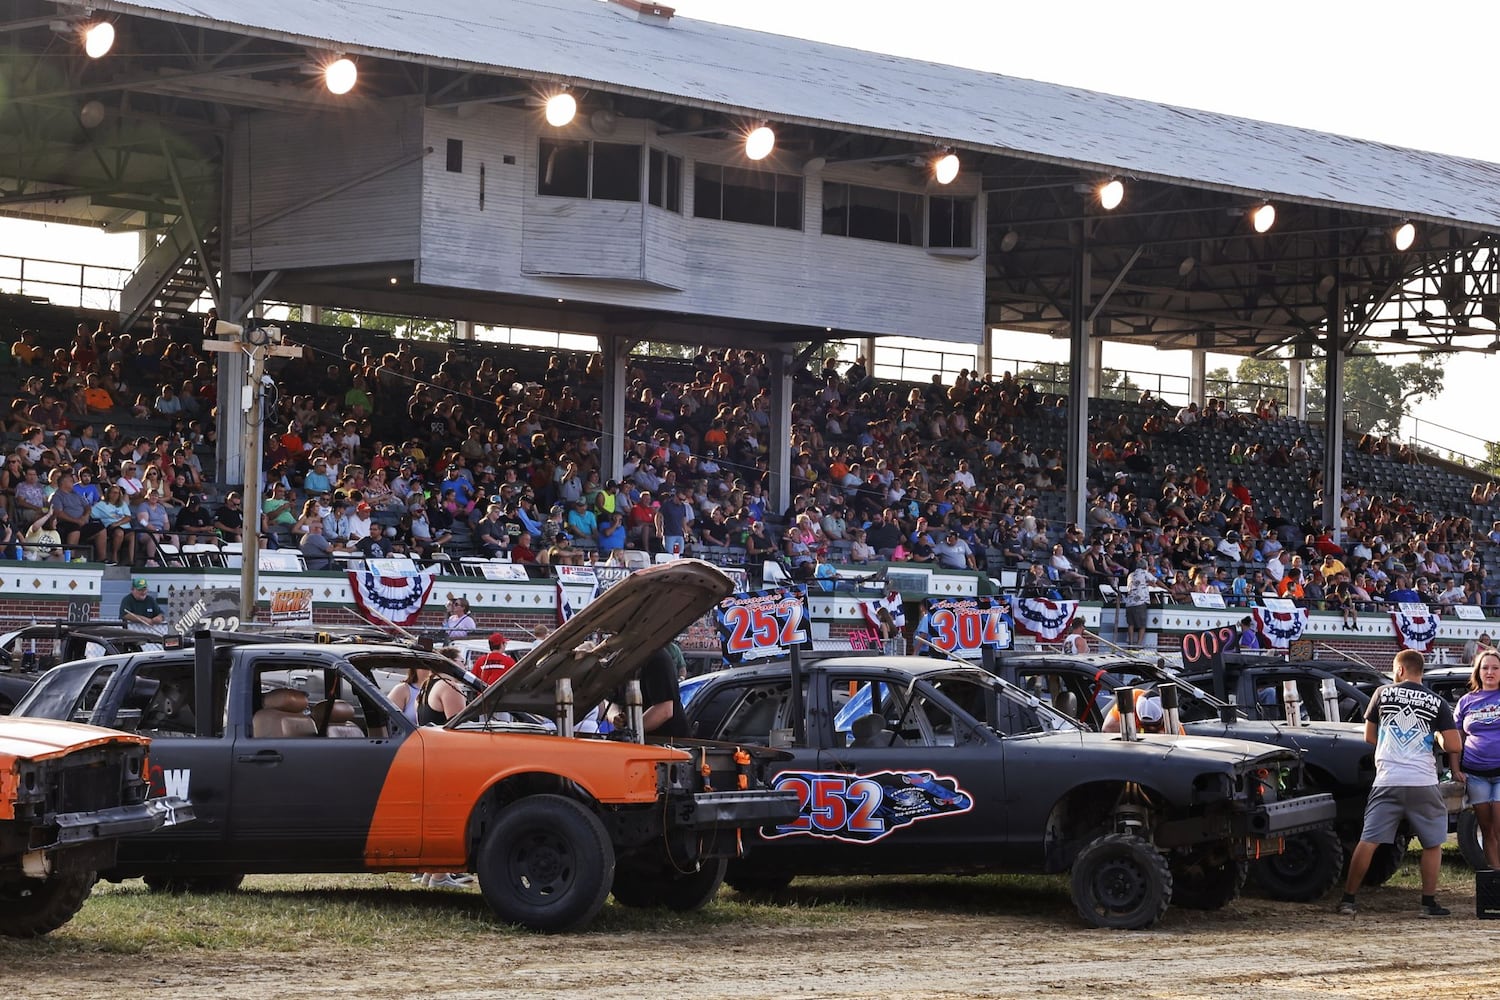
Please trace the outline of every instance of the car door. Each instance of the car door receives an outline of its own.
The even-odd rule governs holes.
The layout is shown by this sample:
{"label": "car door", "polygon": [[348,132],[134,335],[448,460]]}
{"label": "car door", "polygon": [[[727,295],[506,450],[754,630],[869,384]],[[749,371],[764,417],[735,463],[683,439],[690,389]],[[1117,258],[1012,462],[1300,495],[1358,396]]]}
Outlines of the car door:
{"label": "car door", "polygon": [[945,859],[935,867],[956,869],[993,864],[993,848],[1006,838],[1004,746],[987,735],[989,687],[956,682],[949,691],[886,672],[876,675],[831,667],[817,680],[816,702],[829,705],[829,712],[813,713],[809,733],[821,746],[817,770],[800,774],[791,786],[806,804],[796,832],[807,839],[832,839],[859,848],[863,869],[889,872],[934,870],[934,858]]}
{"label": "car door", "polygon": [[[229,837],[231,853],[251,870],[306,871],[358,870],[363,869],[367,839],[375,809],[399,745],[412,734],[404,718],[363,676],[338,659],[285,654],[257,655],[253,648],[236,650],[235,690],[230,698],[235,716]],[[339,733],[339,727],[317,719],[329,697],[354,711],[355,729]]]}

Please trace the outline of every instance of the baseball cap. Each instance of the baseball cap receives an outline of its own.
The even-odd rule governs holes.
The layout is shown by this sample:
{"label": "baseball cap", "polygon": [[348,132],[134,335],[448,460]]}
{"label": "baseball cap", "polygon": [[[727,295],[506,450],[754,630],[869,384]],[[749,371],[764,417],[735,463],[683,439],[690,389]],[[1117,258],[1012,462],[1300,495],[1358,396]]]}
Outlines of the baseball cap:
{"label": "baseball cap", "polygon": [[147,586],[147,580],[144,578],[134,578],[131,582],[131,589],[145,589]]}
{"label": "baseball cap", "polygon": [[1138,719],[1142,722],[1152,723],[1159,722],[1163,719],[1164,713],[1159,697],[1142,695],[1137,697],[1136,706],[1136,712]]}
{"label": "baseball cap", "polygon": [[488,641],[489,646],[493,649],[503,648],[507,642],[506,636],[500,632],[489,634]]}
{"label": "baseball cap", "polygon": [[356,510],[360,513],[367,513],[371,511],[371,507],[367,502],[362,502],[357,505]]}

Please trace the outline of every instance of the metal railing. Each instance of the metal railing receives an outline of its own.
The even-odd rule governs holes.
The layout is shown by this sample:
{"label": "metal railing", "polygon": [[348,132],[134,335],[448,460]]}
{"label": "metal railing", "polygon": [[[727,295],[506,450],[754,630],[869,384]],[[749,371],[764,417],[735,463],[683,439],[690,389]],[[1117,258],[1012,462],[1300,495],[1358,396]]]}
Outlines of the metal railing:
{"label": "metal railing", "polygon": [[121,290],[131,273],[129,269],[0,254],[0,292],[18,295],[44,297],[55,305],[92,310],[118,310]]}

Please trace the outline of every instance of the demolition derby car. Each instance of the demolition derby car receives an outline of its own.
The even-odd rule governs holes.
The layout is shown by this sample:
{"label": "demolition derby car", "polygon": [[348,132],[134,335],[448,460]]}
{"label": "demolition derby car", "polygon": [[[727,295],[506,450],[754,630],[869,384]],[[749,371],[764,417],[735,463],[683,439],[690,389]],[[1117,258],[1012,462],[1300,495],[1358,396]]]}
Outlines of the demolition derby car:
{"label": "demolition derby car", "polygon": [[802,808],[793,821],[763,826],[746,857],[730,865],[729,884],[744,890],[780,888],[799,875],[998,872],[1071,873],[1072,898],[1082,919],[1097,927],[1138,928],[1153,924],[1170,905],[1214,909],[1234,900],[1243,883],[1245,858],[1277,851],[1289,834],[1327,828],[1335,818],[1332,798],[1306,790],[1296,752],[1237,739],[1095,733],[978,667],[916,657],[831,658],[796,670],[787,662],[729,669],[698,682],[686,710],[697,737],[786,748],[792,759],[775,765],[775,786],[795,792]]}
{"label": "demolition derby car", "polygon": [[191,795],[200,821],[152,838],[127,838],[105,878],[142,877],[159,890],[221,890],[235,887],[246,873],[393,871],[476,871],[485,900],[499,919],[550,932],[574,928],[592,920],[612,891],[621,903],[691,909],[713,898],[727,859],[738,855],[741,830],[789,820],[798,812],[794,794],[767,789],[758,778],[775,753],[700,743],[684,748],[572,733],[572,698],[585,711],[625,684],[660,643],[677,634],[733,588],[727,576],[706,562],[681,560],[638,572],[608,590],[526,654],[504,677],[443,728],[412,725],[384,693],[417,671],[431,671],[462,685],[476,683],[461,667],[436,654],[390,644],[196,641],[191,648],[111,656],[60,665],[42,678],[17,708],[18,714],[93,722],[153,736],[152,779],[157,790]]}

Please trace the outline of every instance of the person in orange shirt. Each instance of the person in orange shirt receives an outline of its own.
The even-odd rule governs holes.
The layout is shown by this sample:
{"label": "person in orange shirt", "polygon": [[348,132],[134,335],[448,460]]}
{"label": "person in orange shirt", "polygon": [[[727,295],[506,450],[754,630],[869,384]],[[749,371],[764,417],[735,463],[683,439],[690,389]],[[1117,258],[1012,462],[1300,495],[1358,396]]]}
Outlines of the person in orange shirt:
{"label": "person in orange shirt", "polygon": [[1278,596],[1295,600],[1304,598],[1304,588],[1302,582],[1301,571],[1295,567],[1289,568],[1277,586]]}

